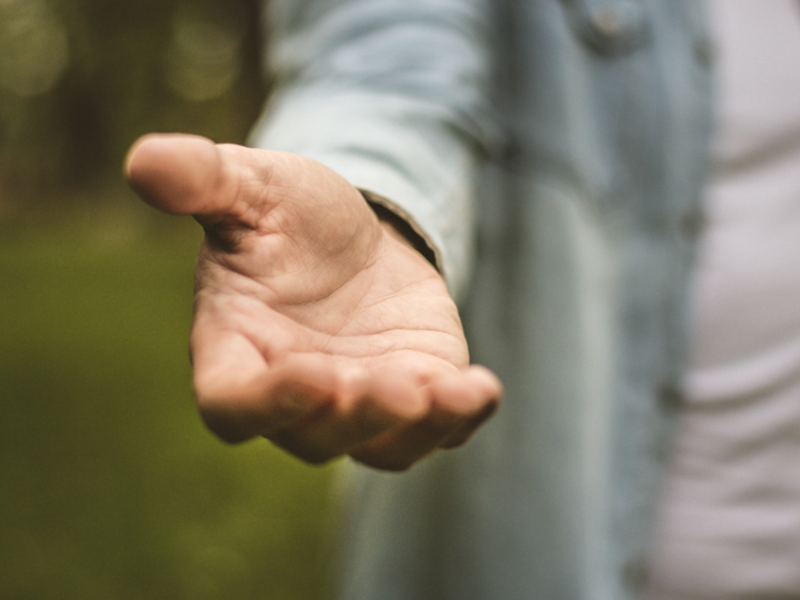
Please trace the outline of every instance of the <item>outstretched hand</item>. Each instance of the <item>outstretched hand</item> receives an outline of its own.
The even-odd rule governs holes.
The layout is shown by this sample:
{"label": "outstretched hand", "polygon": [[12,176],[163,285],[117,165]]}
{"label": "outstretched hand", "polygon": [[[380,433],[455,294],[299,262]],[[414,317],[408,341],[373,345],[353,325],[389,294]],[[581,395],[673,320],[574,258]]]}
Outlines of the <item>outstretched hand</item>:
{"label": "outstretched hand", "polygon": [[482,367],[470,366],[458,313],[438,272],[387,224],[378,221],[358,190],[333,171],[315,161],[297,155],[214,143],[202,137],[172,134],[144,136],[130,150],[125,169],[131,185],[145,201],[170,214],[192,214],[206,231],[197,261],[195,313],[190,342],[196,396],[201,414],[210,429],[230,443],[261,435],[308,462],[317,463],[345,454],[378,469],[403,470],[436,448],[461,445],[497,407],[502,388],[494,375]]}

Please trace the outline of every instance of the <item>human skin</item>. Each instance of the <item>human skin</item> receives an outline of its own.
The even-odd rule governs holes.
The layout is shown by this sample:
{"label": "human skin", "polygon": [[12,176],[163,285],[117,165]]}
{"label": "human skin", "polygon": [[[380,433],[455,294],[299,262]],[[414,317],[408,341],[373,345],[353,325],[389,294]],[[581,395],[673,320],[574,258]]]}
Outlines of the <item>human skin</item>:
{"label": "human skin", "polygon": [[131,185],[147,203],[170,214],[193,215],[206,232],[197,259],[194,315],[190,340],[194,390],[201,416],[212,431],[230,443],[262,436],[309,463],[320,463],[344,454],[378,469],[403,470],[436,449],[460,446],[494,411],[500,403],[501,386],[495,375],[481,366],[471,366],[458,312],[437,270],[388,224],[379,221],[358,190],[329,168],[304,156],[216,143],[204,138],[179,134],[151,134],[138,140],[129,152],[124,169]]}

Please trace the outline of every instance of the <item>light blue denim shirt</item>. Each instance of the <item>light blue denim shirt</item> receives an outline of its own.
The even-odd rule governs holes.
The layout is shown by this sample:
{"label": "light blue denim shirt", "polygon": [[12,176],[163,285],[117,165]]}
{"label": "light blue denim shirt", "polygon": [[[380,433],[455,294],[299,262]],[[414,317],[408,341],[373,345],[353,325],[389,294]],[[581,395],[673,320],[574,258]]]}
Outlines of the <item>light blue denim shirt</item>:
{"label": "light blue denim shirt", "polygon": [[702,3],[692,0],[270,0],[268,16],[271,67],[277,89],[252,137],[253,145],[302,153],[331,166],[359,187],[385,197],[392,208],[412,222],[434,250],[451,292],[461,303],[473,361],[487,365],[501,375],[507,398],[499,414],[462,449],[440,453],[400,476],[353,468],[349,473],[349,509],[341,569],[342,598],[349,600],[615,600],[635,597],[646,586],[648,538],[669,437],[669,423],[680,402],[676,382],[682,365],[687,277],[702,217],[699,204],[710,128],[711,56]]}

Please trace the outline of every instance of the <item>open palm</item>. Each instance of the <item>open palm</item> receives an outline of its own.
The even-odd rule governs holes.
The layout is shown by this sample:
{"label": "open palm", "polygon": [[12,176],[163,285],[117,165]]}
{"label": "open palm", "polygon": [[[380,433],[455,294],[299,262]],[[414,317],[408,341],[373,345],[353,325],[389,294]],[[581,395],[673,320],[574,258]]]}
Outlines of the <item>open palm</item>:
{"label": "open palm", "polygon": [[317,463],[345,453],[376,468],[402,470],[437,447],[458,446],[492,413],[499,401],[500,387],[495,377],[483,368],[468,366],[468,354],[458,314],[437,271],[386,223],[380,223],[359,192],[336,173],[311,159],[290,154],[219,144],[194,136],[153,134],[138,141],[129,154],[126,169],[132,185],[146,201],[169,213],[194,215],[206,232],[197,262],[195,315],[190,342],[197,402],[207,426],[225,440],[238,442],[261,434],[302,459]]}

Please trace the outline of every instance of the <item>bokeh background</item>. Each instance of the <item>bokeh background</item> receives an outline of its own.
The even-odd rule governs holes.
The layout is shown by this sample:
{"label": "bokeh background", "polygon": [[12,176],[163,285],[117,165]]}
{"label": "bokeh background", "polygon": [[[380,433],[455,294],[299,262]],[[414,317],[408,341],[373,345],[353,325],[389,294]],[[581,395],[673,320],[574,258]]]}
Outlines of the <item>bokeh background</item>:
{"label": "bokeh background", "polygon": [[231,448],[215,440],[202,426],[193,407],[186,347],[191,307],[193,262],[201,231],[191,220],[163,216],[138,201],[122,181],[121,166],[127,148],[139,135],[151,131],[185,131],[229,142],[243,142],[269,91],[269,82],[261,71],[262,6],[255,0],[0,0],[0,541],[0,598],[5,600],[136,599],[300,600],[324,597],[330,545],[332,467],[311,468],[287,457],[263,440]]}

